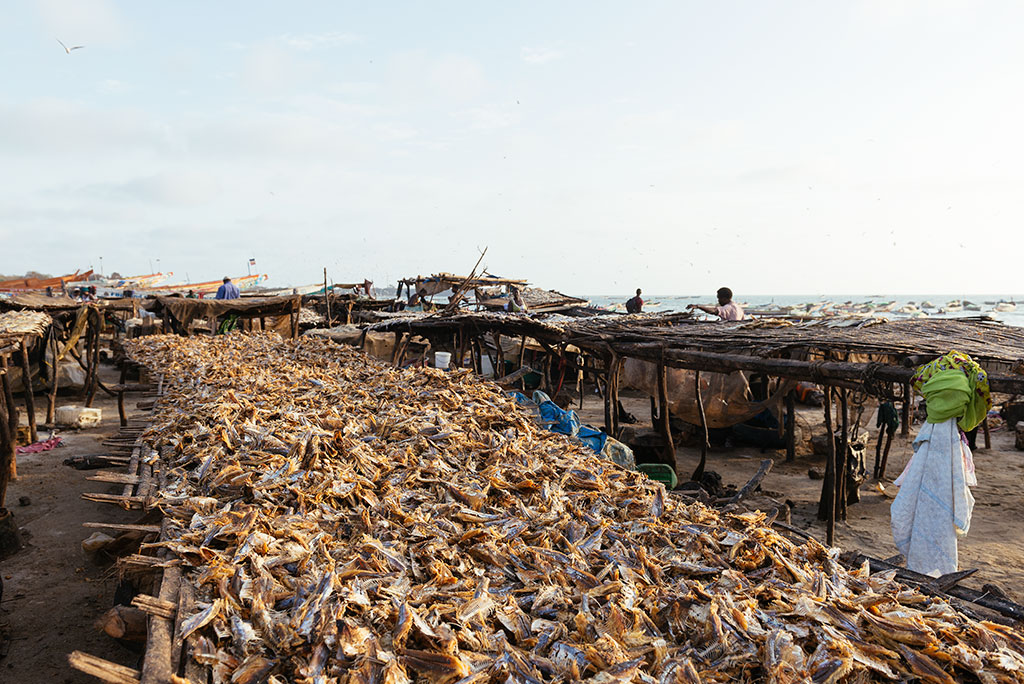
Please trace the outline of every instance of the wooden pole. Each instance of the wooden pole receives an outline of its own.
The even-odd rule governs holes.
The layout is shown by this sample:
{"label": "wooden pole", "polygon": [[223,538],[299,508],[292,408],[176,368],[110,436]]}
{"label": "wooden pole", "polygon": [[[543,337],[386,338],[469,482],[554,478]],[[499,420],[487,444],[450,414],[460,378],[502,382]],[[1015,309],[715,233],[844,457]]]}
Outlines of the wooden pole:
{"label": "wooden pole", "polygon": [[786,462],[795,462],[795,392],[791,391],[785,396],[786,418],[785,424],[786,448]]}
{"label": "wooden pole", "polygon": [[613,369],[615,365],[615,356],[614,352],[610,352],[605,358],[605,367],[606,365],[605,378],[604,407],[605,423],[606,432],[611,436],[614,436],[612,416],[613,411],[617,409],[612,405],[612,397],[611,386]]}
{"label": "wooden pole", "polygon": [[613,432],[611,436],[617,439],[620,433],[619,408],[619,399],[620,373],[623,361],[617,354],[613,356],[613,363],[609,380],[609,386],[608,390],[611,398],[611,419]]}
{"label": "wooden pole", "polygon": [[57,358],[59,351],[56,331],[51,325],[49,341],[51,347],[52,357],[52,361],[50,385],[48,396],[47,415],[47,423],[52,428],[55,422],[55,409],[59,380],[59,363]]}
{"label": "wooden pole", "polygon": [[35,411],[34,398],[28,351],[27,347],[29,342],[29,336],[22,337],[20,353],[22,380],[26,410],[30,431],[30,442],[34,443],[38,441],[37,427]]}
{"label": "wooden pole", "polygon": [[841,435],[839,452],[837,458],[836,503],[837,518],[844,521],[847,519],[848,475],[849,419],[848,390],[843,388],[839,390],[841,414]]}
{"label": "wooden pole", "polygon": [[912,392],[910,382],[903,383],[903,397],[902,414],[901,436],[908,437],[910,433],[910,427]]}
{"label": "wooden pole", "polygon": [[18,420],[16,407],[13,397],[8,370],[9,366],[6,354],[0,354],[0,378],[6,413],[7,438],[9,451],[6,471],[11,479],[17,479],[16,448]]}
{"label": "wooden pole", "polygon": [[700,482],[703,478],[706,466],[707,456],[709,445],[709,437],[700,381],[700,370],[694,371],[695,385],[695,393],[701,430],[702,430],[703,438],[701,448],[701,459],[696,470],[691,477],[692,481]]}
{"label": "wooden pole", "polygon": [[676,464],[675,449],[671,433],[669,403],[667,387],[667,369],[664,363],[659,363],[657,371],[657,380],[659,399],[659,428],[664,446],[663,462],[667,463],[675,472],[677,468]]}
{"label": "wooden pole", "polygon": [[[526,348],[526,334],[522,335],[519,353],[517,370],[521,369],[524,364]],[[525,375],[521,380],[521,387],[524,393],[525,391]],[[607,420],[607,414],[606,417],[606,425],[608,425]]]}
{"label": "wooden pole", "polygon": [[827,449],[826,454],[826,471],[823,483],[821,499],[819,506],[819,519],[825,518],[827,524],[826,537],[828,546],[833,546],[835,539],[835,488],[836,466],[836,454],[831,403],[833,389],[829,386],[824,386],[824,407]]}
{"label": "wooden pole", "polygon": [[327,319],[328,327],[333,327],[331,309],[330,294],[328,290],[328,279],[326,266],[324,269],[324,293],[326,305]]}
{"label": "wooden pole", "polygon": [[98,315],[94,319],[92,310],[90,312],[90,326],[92,326],[92,349],[89,364],[90,369],[88,387],[88,393],[85,405],[87,407],[91,407],[96,393],[98,378],[99,352],[100,333]]}
{"label": "wooden pole", "polygon": [[889,452],[895,432],[895,430],[886,430],[886,439],[880,467],[876,480],[880,480],[884,478]]}
{"label": "wooden pole", "polygon": [[[15,467],[16,451],[15,437],[11,433],[8,416],[13,407],[7,404],[4,393],[0,393],[0,510],[3,509],[8,485]],[[5,366],[0,370],[3,374],[4,381],[6,381],[6,370],[4,356],[0,353],[0,362]]]}
{"label": "wooden pole", "polygon": [[127,426],[127,420],[124,403],[125,384],[127,376],[128,364],[126,359],[122,364],[119,381],[117,399],[119,418],[121,427]]}

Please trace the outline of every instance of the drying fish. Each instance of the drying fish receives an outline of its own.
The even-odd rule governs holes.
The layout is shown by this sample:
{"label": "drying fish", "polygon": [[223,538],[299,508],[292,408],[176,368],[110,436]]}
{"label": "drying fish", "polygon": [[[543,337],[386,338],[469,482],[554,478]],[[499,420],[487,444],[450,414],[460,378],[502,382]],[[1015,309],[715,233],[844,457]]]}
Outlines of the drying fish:
{"label": "drying fish", "polygon": [[183,581],[193,584],[201,609],[181,624],[188,657],[218,682],[312,682],[474,684],[499,681],[547,682],[589,679],[598,684],[688,684],[722,682],[865,682],[898,680],[1024,682],[1024,636],[1016,629],[970,619],[947,604],[897,583],[892,574],[845,570],[837,563],[838,551],[810,541],[798,545],[768,528],[763,513],[726,514],[667,495],[661,485],[600,458],[586,448],[538,427],[509,397],[466,372],[393,368],[329,341],[307,338],[286,342],[274,334],[235,334],[213,338],[154,336],[124,342],[130,357],[163,375],[168,392],[158,400],[151,425],[141,438],[160,458],[161,490],[154,499],[170,523],[160,544],[180,559]]}

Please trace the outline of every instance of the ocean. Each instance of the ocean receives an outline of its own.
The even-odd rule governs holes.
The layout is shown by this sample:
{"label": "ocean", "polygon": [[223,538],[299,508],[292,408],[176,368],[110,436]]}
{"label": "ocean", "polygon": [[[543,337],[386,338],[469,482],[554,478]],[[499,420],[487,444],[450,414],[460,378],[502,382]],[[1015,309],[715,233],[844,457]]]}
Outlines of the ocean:
{"label": "ocean", "polygon": [[[951,318],[985,315],[1010,325],[1024,327],[1024,294],[974,294],[860,295],[854,294],[818,295],[738,295],[733,299],[749,310],[777,310],[795,306],[794,313],[805,312],[809,309],[850,315],[867,314],[888,318],[908,318],[912,317]],[[672,311],[685,311],[687,305],[692,303],[710,305],[715,304],[714,295],[661,295],[644,293],[645,311],[659,312]],[[596,306],[624,310],[624,303],[632,294],[614,295],[591,295],[586,297]],[[1014,303],[1019,299],[1022,303],[1013,311],[995,311],[994,307],[1000,303]],[[951,305],[961,301],[963,308],[958,311]]]}

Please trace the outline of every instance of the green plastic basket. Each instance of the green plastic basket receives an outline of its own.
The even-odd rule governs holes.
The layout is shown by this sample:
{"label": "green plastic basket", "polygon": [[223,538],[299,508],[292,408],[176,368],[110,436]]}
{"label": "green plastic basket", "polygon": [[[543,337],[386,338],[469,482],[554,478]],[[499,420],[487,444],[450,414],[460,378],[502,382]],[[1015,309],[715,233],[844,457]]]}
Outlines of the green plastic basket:
{"label": "green plastic basket", "polygon": [[638,470],[648,475],[648,477],[662,483],[668,489],[675,489],[678,484],[678,480],[676,474],[672,468],[665,464],[659,463],[641,463],[636,465]]}

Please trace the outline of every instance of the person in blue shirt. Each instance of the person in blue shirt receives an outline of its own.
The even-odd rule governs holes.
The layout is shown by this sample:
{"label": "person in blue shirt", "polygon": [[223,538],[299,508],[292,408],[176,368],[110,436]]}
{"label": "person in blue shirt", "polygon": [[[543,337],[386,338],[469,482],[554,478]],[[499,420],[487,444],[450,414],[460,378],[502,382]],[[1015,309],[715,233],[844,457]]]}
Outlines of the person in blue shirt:
{"label": "person in blue shirt", "polygon": [[240,292],[237,286],[233,283],[229,277],[225,276],[223,279],[223,284],[219,287],[214,299],[223,300],[237,299],[240,298]]}

